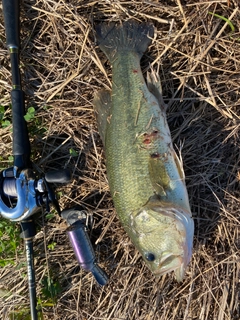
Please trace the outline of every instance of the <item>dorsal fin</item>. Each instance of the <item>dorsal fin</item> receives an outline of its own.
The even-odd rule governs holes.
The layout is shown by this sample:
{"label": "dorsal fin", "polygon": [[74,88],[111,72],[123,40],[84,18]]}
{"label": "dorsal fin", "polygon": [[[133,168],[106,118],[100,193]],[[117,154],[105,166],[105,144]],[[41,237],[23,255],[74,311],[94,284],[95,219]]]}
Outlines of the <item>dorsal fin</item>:
{"label": "dorsal fin", "polygon": [[97,123],[100,136],[104,145],[105,145],[105,141],[107,125],[110,116],[112,104],[111,97],[111,92],[108,90],[102,90],[95,94],[95,96],[93,102],[94,110],[96,114]]}

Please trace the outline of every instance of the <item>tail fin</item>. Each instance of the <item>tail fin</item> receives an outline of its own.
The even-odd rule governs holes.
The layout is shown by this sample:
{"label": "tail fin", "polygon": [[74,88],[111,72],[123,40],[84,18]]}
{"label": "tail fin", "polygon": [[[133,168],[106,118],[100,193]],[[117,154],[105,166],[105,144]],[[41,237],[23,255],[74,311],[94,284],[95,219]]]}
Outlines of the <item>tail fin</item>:
{"label": "tail fin", "polygon": [[99,46],[106,55],[111,63],[113,62],[117,54],[121,52],[132,51],[138,53],[140,59],[150,43],[154,33],[154,29],[153,25],[144,23],[140,24],[132,20],[130,20],[118,25],[116,23],[104,24],[106,23],[101,24],[96,27],[96,34]]}

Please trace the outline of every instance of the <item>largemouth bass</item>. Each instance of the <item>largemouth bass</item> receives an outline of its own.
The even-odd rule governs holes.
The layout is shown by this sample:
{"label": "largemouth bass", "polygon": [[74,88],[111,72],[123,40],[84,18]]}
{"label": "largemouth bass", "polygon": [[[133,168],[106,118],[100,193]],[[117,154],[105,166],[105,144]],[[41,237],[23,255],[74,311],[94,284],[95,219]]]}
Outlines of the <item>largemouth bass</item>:
{"label": "largemouth bass", "polygon": [[156,275],[162,275],[174,270],[177,281],[183,280],[186,267],[190,260],[192,252],[194,226],[189,203],[182,164],[173,148],[170,132],[166,117],[166,106],[163,102],[159,83],[156,75],[152,73],[145,82],[140,65],[140,59],[150,43],[154,33],[154,27],[149,24],[139,24],[129,20],[119,25],[113,24],[101,24],[96,29],[97,39],[100,47],[109,60],[112,66],[112,92],[103,90],[96,94],[93,103],[96,112],[99,131],[105,148],[107,172],[110,189],[116,211],[124,228],[130,237],[133,243],[140,252],[148,267]]}

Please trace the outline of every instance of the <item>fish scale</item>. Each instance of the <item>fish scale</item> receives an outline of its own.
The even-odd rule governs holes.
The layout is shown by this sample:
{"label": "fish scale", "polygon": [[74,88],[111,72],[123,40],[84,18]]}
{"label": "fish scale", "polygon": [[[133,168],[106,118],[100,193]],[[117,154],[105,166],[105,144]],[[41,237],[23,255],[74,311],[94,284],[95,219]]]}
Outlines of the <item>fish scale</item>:
{"label": "fish scale", "polygon": [[[146,87],[143,77],[132,72],[132,70],[137,70],[141,72],[140,66],[136,58],[126,54],[122,59],[129,62],[125,67],[120,67],[122,61],[120,58],[118,63],[113,65],[113,81],[111,119],[107,128],[106,135],[106,150],[107,166],[109,174],[109,182],[115,201],[115,205],[121,220],[124,220],[126,211],[138,209],[140,205],[144,205],[153,193],[153,190],[146,192],[146,185],[151,185],[149,177],[146,173],[147,169],[146,167],[147,163],[146,158],[148,155],[146,151],[140,148],[137,143],[137,137],[146,127],[150,119],[148,109],[144,99],[141,98],[143,88]],[[125,78],[130,79],[131,87],[131,91],[129,91],[129,95],[125,93]],[[135,125],[135,121],[138,111],[136,107],[140,104],[140,111],[138,117],[137,125]]]}
{"label": "fish scale", "polygon": [[117,26],[113,24],[102,24],[97,29],[97,36],[100,47],[109,59],[112,66],[112,92],[102,91],[95,96],[93,103],[97,116],[98,127],[104,144],[108,179],[115,208],[122,224],[135,246],[141,253],[149,269],[157,276],[174,270],[177,280],[182,279],[191,256],[194,226],[191,214],[182,165],[173,148],[169,129],[166,118],[166,108],[161,99],[160,85],[157,81],[157,76],[152,73],[146,83],[140,67],[140,59],[143,53],[147,48],[153,35],[153,27],[148,24],[139,24],[129,21]]}

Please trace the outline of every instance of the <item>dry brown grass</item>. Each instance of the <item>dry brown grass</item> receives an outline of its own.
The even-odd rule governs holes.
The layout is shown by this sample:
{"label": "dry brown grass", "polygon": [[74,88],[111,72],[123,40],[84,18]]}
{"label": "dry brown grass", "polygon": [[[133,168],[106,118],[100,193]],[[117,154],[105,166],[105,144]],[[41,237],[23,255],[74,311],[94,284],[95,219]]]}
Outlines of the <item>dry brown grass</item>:
{"label": "dry brown grass", "polygon": [[[101,289],[94,281],[92,275],[79,269],[65,233],[65,223],[58,218],[46,222],[42,217],[36,218],[39,229],[35,242],[37,285],[38,295],[41,290],[40,280],[51,271],[61,284],[62,290],[54,307],[43,307],[44,319],[84,320],[89,319],[134,320],[169,319],[236,320],[240,318],[239,301],[240,297],[239,282],[240,270],[239,181],[240,139],[240,14],[238,0],[199,1],[193,0],[152,1],[24,0],[21,6],[22,77],[28,106],[34,105],[37,109],[36,117],[47,130],[43,133],[31,130],[31,139],[33,147],[33,160],[40,170],[46,171],[56,167],[68,167],[73,173],[73,180],[69,185],[59,188],[62,192],[60,203],[62,209],[76,204],[83,205],[94,214],[95,220],[92,237],[100,264],[110,275],[110,283]],[[156,27],[155,38],[143,60],[143,68],[146,72],[151,67],[160,69],[165,101],[169,103],[168,118],[175,145],[181,148],[190,200],[195,219],[194,253],[184,281],[178,285],[172,274],[157,279],[148,271],[120,225],[114,210],[107,183],[103,150],[97,130],[92,107],[93,94],[102,87],[110,87],[111,71],[105,57],[94,43],[94,25],[101,20],[124,20],[130,18],[145,21],[152,21]],[[11,291],[11,295],[0,299],[0,319],[7,319],[10,312],[19,307],[27,307],[29,303],[25,267],[17,268],[20,263],[25,261],[25,255],[16,255],[16,265],[0,269],[0,285]],[[0,104],[7,105],[10,100],[11,78],[8,55],[5,44],[5,37],[1,15],[0,82]],[[1,129],[0,154],[11,155],[11,132],[7,129]],[[209,14],[209,10],[232,20],[235,30],[232,35],[229,25],[222,20]],[[58,243],[53,251],[43,249],[51,242]],[[71,157],[69,153],[71,147],[79,153],[79,157]],[[45,105],[52,107],[45,111]]]}

